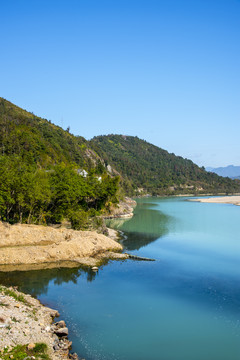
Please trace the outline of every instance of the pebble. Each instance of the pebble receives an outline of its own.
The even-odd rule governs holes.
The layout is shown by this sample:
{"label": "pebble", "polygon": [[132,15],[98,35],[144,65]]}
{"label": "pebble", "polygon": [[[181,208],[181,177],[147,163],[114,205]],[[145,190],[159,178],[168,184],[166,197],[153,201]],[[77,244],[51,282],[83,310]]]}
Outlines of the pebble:
{"label": "pebble", "polygon": [[29,345],[28,343],[27,349],[29,350],[33,350],[35,348],[35,344],[34,343],[30,343]]}

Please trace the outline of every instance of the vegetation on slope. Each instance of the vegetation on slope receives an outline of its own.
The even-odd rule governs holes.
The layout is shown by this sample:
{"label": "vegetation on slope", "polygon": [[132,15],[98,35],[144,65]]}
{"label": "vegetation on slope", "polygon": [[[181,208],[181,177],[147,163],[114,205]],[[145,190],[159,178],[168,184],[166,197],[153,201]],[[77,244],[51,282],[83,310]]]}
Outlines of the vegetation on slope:
{"label": "vegetation on slope", "polygon": [[167,194],[190,193],[202,193],[206,192],[217,193],[224,192],[224,193],[240,191],[240,182],[234,181],[228,178],[224,178],[212,173],[208,173],[204,169],[199,167],[191,161],[175,155],[136,137],[119,135],[96,136],[91,140],[90,144],[94,149],[104,160],[106,164],[110,164],[113,168],[117,170],[123,179],[123,183],[125,188],[128,193],[133,194],[137,189],[145,191],[151,194]]}
{"label": "vegetation on slope", "polygon": [[[110,210],[112,204],[117,203],[121,188],[129,195],[149,193],[154,195],[161,194],[196,193],[207,192],[235,192],[240,190],[239,181],[220,177],[215,174],[207,172],[189,160],[179,157],[135,137],[118,135],[100,136],[88,142],[84,138],[75,136],[46,120],[24,110],[0,97],[0,220],[12,223],[38,223],[42,224],[59,223],[67,218],[74,229],[82,229],[99,226],[99,215]],[[112,172],[110,176],[107,168]]]}
{"label": "vegetation on slope", "polygon": [[[58,223],[65,219],[71,221],[72,227],[76,229],[88,227],[91,222],[94,226],[97,214],[108,209],[112,202],[117,202],[118,178],[109,176],[101,163],[101,159],[90,149],[86,140],[79,137],[75,137],[68,132],[12,104],[0,97],[0,220],[12,223],[18,222],[29,223]],[[85,168],[86,173],[82,174]]]}
{"label": "vegetation on slope", "polygon": [[36,116],[22,109],[0,97],[0,154],[5,155],[18,155],[25,161],[36,164],[41,167],[47,168],[59,163],[70,164],[74,163],[85,169],[91,169],[99,163],[99,157],[89,148],[88,143],[83,137],[77,137],[64,130],[60,127],[53,124],[49,121]]}
{"label": "vegetation on slope", "polygon": [[4,360],[10,360],[8,359],[16,360],[33,359],[46,360],[50,360],[50,358],[47,353],[48,348],[46,344],[44,343],[36,343],[32,349],[31,345],[33,344],[23,345],[18,345],[12,348],[10,348],[6,347],[1,354],[1,358]]}

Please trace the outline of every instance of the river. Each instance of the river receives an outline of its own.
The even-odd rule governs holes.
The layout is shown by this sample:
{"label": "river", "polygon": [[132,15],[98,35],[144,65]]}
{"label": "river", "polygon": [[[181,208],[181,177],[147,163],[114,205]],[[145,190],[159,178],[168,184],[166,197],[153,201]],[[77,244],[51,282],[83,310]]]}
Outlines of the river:
{"label": "river", "polygon": [[119,219],[110,221],[109,225],[123,232],[123,243],[126,251],[132,254],[152,258],[157,261],[151,262],[129,260],[123,261],[111,261],[100,269],[97,274],[79,268],[73,269],[60,269],[0,274],[0,282],[7,284],[11,283],[36,296],[45,304],[59,310],[69,327],[69,336],[73,343],[73,350],[88,360],[240,360],[240,207],[226,204],[214,204],[191,202],[186,198],[148,198],[138,199],[134,217],[124,221]]}

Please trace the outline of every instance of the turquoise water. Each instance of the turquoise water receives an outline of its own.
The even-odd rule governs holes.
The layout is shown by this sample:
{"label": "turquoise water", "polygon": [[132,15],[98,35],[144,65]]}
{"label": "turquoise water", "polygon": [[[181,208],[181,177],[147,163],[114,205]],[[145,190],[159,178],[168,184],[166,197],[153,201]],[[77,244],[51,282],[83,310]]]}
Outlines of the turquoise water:
{"label": "turquoise water", "polygon": [[209,204],[186,201],[186,198],[146,198],[139,199],[134,218],[125,221],[119,220],[111,221],[111,226],[124,232],[123,243],[127,252],[156,259],[156,262],[126,261],[114,261],[101,268],[98,274],[78,269],[61,269],[1,274],[0,282],[13,283],[20,286],[24,290],[36,295],[43,303],[58,309],[68,324],[74,350],[87,360],[212,360],[234,360],[240,357],[240,207],[221,204]]}

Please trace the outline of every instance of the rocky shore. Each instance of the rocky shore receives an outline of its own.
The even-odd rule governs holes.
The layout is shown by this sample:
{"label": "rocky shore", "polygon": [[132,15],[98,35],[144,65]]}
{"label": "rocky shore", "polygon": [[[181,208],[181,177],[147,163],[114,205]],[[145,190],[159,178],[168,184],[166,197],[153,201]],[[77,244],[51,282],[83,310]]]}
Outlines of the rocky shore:
{"label": "rocky shore", "polygon": [[68,339],[68,329],[64,321],[54,322],[54,318],[59,316],[58,311],[49,308],[44,306],[37,300],[28,295],[21,293],[15,288],[7,288],[0,285],[0,359],[16,359],[21,358],[16,356],[16,353],[22,344],[21,353],[26,352],[26,359],[36,359],[41,358],[37,351],[39,349],[45,349],[44,357],[53,360],[78,359],[77,354],[70,354],[71,343]]}

